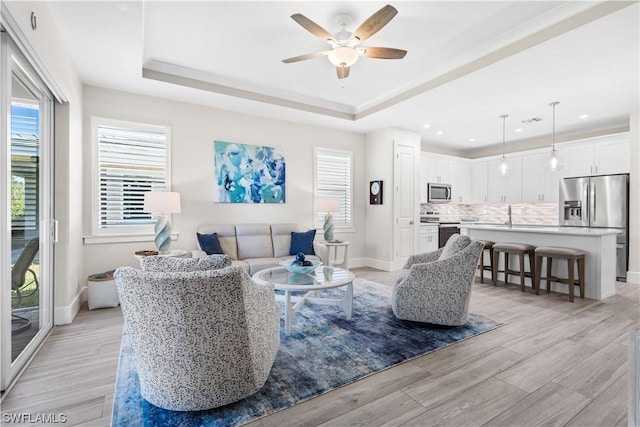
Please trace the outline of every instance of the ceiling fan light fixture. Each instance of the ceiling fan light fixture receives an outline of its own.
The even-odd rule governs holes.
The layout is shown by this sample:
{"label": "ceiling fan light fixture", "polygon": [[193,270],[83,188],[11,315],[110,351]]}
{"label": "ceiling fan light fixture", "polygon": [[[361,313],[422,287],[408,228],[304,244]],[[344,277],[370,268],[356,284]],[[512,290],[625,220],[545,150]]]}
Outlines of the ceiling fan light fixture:
{"label": "ceiling fan light fixture", "polygon": [[328,54],[328,59],[334,66],[339,67],[349,67],[353,65],[357,60],[359,56],[358,52],[353,48],[344,46],[339,47],[335,48]]}

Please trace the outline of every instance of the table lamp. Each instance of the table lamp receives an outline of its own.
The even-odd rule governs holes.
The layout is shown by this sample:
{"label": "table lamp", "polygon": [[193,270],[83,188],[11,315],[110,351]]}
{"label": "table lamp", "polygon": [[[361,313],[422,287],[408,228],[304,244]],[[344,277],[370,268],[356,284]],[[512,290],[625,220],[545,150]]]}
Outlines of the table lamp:
{"label": "table lamp", "polygon": [[181,213],[181,208],[180,193],[176,192],[156,192],[153,191],[144,193],[144,212],[159,214],[155,227],[155,244],[160,254],[168,253],[171,242],[171,224],[166,214],[177,213]]}
{"label": "table lamp", "polygon": [[334,230],[332,212],[336,212],[339,211],[339,199],[331,198],[319,198],[318,201],[318,212],[326,212],[324,226],[323,224],[324,236],[325,241],[330,242],[334,242],[334,237],[333,232]]}

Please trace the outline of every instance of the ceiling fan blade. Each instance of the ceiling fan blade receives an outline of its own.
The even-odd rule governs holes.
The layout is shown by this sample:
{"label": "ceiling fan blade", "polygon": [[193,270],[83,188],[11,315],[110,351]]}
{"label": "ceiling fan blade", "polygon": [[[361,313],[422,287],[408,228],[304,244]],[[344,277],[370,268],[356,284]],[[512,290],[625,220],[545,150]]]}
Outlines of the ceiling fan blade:
{"label": "ceiling fan blade", "polygon": [[290,63],[297,62],[305,60],[317,58],[322,56],[326,56],[328,55],[330,51],[328,50],[326,51],[322,51],[306,54],[293,57],[285,59],[282,60],[283,63]]}
{"label": "ceiling fan blade", "polygon": [[[393,48],[379,47],[367,47],[362,49],[364,52],[361,54],[366,57],[372,58],[383,59],[400,59],[404,58],[407,52],[406,50],[397,49]],[[360,47],[358,50],[360,51]]]}
{"label": "ceiling fan blade", "polygon": [[338,79],[343,79],[349,76],[350,68],[350,67],[341,66],[337,66],[336,68]]}
{"label": "ceiling fan blade", "polygon": [[333,35],[323,28],[308,18],[301,14],[295,14],[290,17],[308,31],[314,35],[318,37],[327,42],[333,46],[337,46],[338,44]]}
{"label": "ceiling fan blade", "polygon": [[367,39],[376,33],[382,28],[399,12],[391,5],[386,5],[370,17],[354,31],[349,40],[349,45],[353,46]]}

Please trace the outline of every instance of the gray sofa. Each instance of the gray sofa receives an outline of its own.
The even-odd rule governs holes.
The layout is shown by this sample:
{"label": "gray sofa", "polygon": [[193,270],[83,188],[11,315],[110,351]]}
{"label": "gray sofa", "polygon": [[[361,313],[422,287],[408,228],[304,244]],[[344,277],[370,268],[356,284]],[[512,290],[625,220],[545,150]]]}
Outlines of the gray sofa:
{"label": "gray sofa", "polygon": [[[291,261],[296,257],[289,254],[291,245],[291,232],[302,232],[296,224],[214,224],[198,226],[197,233],[204,234],[217,233],[222,249],[232,260],[232,265],[241,267],[248,273],[252,275],[261,270],[272,267],[278,266],[281,261]],[[314,250],[316,254],[305,256],[310,260],[326,260],[326,247],[314,242]],[[192,250],[193,257],[200,257],[207,254],[200,249]]]}

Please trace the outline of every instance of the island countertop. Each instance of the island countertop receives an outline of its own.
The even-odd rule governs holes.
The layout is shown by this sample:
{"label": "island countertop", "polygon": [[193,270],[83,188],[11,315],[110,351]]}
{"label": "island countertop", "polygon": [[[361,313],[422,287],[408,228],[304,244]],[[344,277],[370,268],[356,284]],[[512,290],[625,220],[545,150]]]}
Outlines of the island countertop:
{"label": "island countertop", "polygon": [[462,229],[491,230],[511,232],[532,233],[571,235],[590,235],[594,236],[613,235],[619,234],[622,231],[618,229],[602,228],[576,227],[541,225],[536,225],[514,224],[511,228],[504,224],[486,224],[462,223],[458,226]]}
{"label": "island countertop", "polygon": [[[601,300],[615,294],[616,266],[616,235],[621,231],[616,229],[572,227],[537,225],[524,225],[514,224],[511,228],[503,224],[486,224],[460,223],[461,234],[466,235],[475,240],[486,240],[496,242],[525,243],[536,247],[550,246],[580,249],[586,253],[585,260],[585,282],[586,298]],[[557,261],[553,263],[553,275],[561,277],[567,277],[567,269],[566,262]],[[552,282],[552,290],[562,293],[568,293],[567,284]],[[504,271],[502,256],[498,270]],[[504,280],[504,274],[498,274],[498,280]],[[526,286],[531,286],[529,279]]]}

